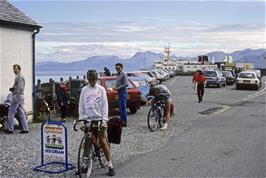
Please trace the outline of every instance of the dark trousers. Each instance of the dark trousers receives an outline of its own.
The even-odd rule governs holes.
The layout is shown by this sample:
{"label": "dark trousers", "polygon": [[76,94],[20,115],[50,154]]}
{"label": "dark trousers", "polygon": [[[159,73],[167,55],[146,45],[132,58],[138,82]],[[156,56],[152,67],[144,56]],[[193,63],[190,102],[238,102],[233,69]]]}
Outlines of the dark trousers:
{"label": "dark trousers", "polygon": [[202,100],[204,93],[204,84],[202,83],[198,83],[197,86],[197,90],[198,100],[201,101],[202,101]]}
{"label": "dark trousers", "polygon": [[118,91],[119,101],[119,107],[120,117],[121,119],[125,124],[127,127],[127,112],[126,108],[127,98],[127,90],[125,89],[121,89]]}
{"label": "dark trousers", "polygon": [[63,120],[66,116],[67,110],[67,106],[63,106],[65,105],[61,106],[60,105],[61,117]]}

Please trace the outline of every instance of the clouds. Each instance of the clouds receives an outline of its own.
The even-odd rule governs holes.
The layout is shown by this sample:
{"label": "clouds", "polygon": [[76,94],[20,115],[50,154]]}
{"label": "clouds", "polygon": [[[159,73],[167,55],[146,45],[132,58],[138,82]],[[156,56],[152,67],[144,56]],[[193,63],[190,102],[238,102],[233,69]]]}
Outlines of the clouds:
{"label": "clouds", "polygon": [[173,53],[177,56],[195,56],[214,51],[232,52],[236,50],[241,50],[247,48],[263,48],[265,41],[265,3],[263,0],[259,1],[249,1],[225,0],[221,1],[211,0],[203,1],[199,0],[193,1],[183,1],[179,0],[167,1],[143,1],[139,0],[133,1],[93,1],[89,0],[77,1],[56,1],[51,0],[43,1],[27,1],[13,0],[14,4],[27,15],[43,26],[36,39],[36,61],[45,61],[49,60],[64,61],[72,61],[85,59],[88,57],[98,55],[115,55],[121,58],[128,58],[140,51],[146,51],[163,52],[164,47],[170,42]]}
{"label": "clouds", "polygon": [[90,56],[101,55],[116,55],[122,58],[128,58],[140,51],[147,51],[162,52],[164,47],[170,42],[173,53],[178,56],[187,56],[203,54],[210,51],[222,50],[226,52],[230,52],[246,48],[263,48],[264,42],[264,26],[236,25],[212,25],[196,23],[182,23],[178,22],[166,23],[159,23],[162,21],[157,19],[152,21],[110,21],[94,23],[87,22],[63,23],[49,23],[43,24],[43,28],[37,38],[37,59],[40,61],[54,60],[61,61],[72,61],[85,59]]}

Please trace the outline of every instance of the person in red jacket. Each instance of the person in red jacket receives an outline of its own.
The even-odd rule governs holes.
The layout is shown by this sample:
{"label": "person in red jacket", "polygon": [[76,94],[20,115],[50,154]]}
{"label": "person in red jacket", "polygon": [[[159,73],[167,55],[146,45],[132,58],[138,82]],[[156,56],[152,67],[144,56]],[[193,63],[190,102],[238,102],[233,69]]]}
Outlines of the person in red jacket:
{"label": "person in red jacket", "polygon": [[193,75],[192,81],[193,87],[194,91],[195,89],[195,94],[197,94],[197,82],[196,81],[198,80],[199,76],[199,70],[197,70]]}
{"label": "person in red jacket", "polygon": [[198,80],[199,76],[199,71],[201,70],[197,70],[193,75],[192,82],[194,84],[196,84],[196,80]]}
{"label": "person in red jacket", "polygon": [[200,103],[202,100],[204,93],[204,86],[206,83],[206,79],[202,71],[200,70],[199,70],[197,75],[194,80],[195,82],[196,84],[197,82],[197,88],[198,102]]}

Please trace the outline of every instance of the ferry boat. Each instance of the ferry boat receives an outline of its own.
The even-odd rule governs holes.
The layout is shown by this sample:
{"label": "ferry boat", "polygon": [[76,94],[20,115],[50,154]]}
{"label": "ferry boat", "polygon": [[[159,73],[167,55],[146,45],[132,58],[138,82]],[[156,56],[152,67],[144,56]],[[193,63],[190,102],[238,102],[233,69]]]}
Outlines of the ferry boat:
{"label": "ferry boat", "polygon": [[171,53],[170,47],[170,43],[168,47],[165,47],[164,53],[165,51],[166,55],[166,59],[165,57],[164,61],[155,61],[154,63],[154,67],[152,68],[157,69],[162,69],[160,68],[166,69],[177,70],[178,68],[178,66],[175,60],[171,59],[170,53]]}
{"label": "ferry boat", "polygon": [[208,56],[202,55],[204,56],[198,56],[198,61],[188,61],[187,63],[183,63],[182,68],[181,66],[181,71],[185,73],[194,72],[198,70],[207,70],[205,69],[212,70],[216,70],[218,69],[218,65],[214,63],[214,60],[211,64],[209,61]]}
{"label": "ferry boat", "polygon": [[218,69],[218,68],[217,64],[211,63],[209,62],[208,57],[209,56],[200,56],[198,57],[198,61],[178,61],[171,59],[170,53],[171,53],[170,47],[170,43],[169,46],[164,48],[166,49],[164,51],[166,54],[166,59],[165,57],[164,61],[156,61],[155,60],[153,69],[161,69],[161,68],[165,69],[169,69],[177,71],[183,73],[189,73],[197,71],[195,70],[199,70],[214,69],[212,70]]}

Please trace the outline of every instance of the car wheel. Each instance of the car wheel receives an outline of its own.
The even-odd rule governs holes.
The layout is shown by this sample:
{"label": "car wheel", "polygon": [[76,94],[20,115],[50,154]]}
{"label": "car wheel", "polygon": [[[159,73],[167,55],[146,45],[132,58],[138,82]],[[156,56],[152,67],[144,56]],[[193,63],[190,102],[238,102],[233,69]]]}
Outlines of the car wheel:
{"label": "car wheel", "polygon": [[224,82],[223,86],[226,87],[226,82]]}
{"label": "car wheel", "polygon": [[132,114],[136,113],[138,109],[135,107],[130,107],[129,109]]}

